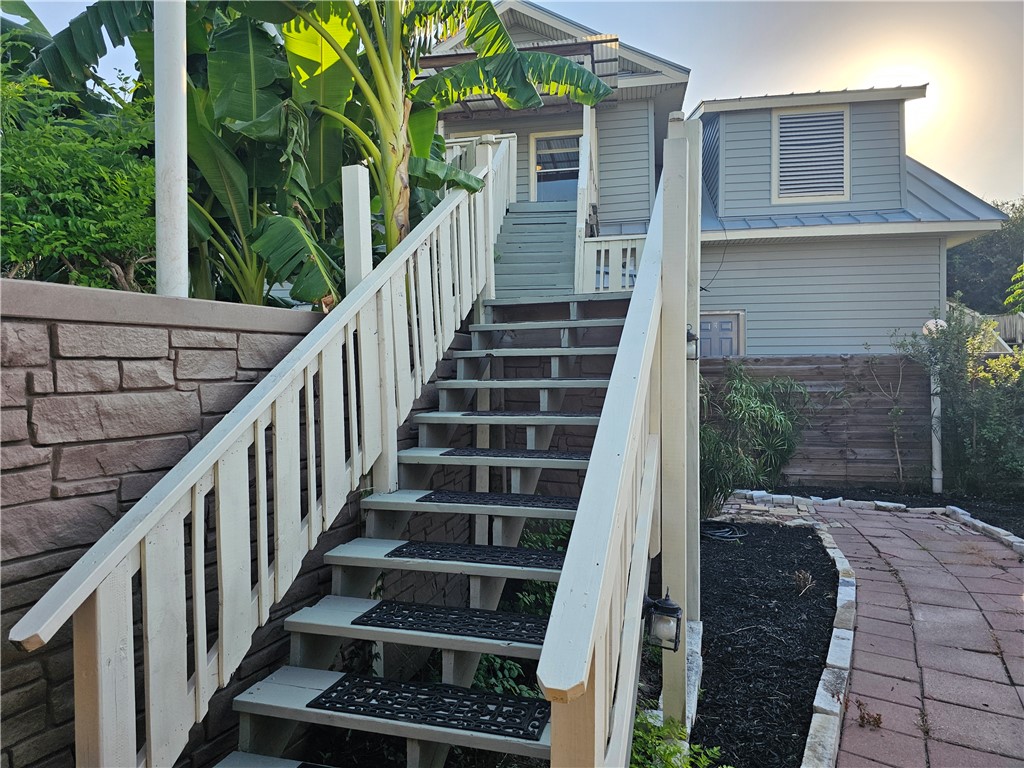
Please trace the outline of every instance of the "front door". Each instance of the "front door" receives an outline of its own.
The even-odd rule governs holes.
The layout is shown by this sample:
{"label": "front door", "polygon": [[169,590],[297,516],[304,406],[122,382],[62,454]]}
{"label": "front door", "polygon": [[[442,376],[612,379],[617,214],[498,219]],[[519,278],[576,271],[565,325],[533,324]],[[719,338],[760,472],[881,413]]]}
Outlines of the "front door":
{"label": "front door", "polygon": [[531,156],[533,171],[531,190],[531,199],[540,202],[567,201],[575,199],[580,165],[580,132],[549,133],[531,134]]}
{"label": "front door", "polygon": [[700,357],[705,358],[717,358],[738,356],[742,354],[741,319],[741,313],[716,313],[702,313],[700,321]]}

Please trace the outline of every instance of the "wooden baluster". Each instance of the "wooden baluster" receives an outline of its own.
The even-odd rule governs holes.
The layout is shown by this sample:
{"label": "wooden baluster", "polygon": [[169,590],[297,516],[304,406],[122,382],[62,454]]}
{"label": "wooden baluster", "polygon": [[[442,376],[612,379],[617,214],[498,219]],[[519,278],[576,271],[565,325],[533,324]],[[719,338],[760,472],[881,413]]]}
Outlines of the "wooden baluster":
{"label": "wooden baluster", "polygon": [[75,712],[75,762],[83,768],[104,768],[108,766],[135,765],[137,749],[135,734],[135,672],[133,638],[132,578],[138,562],[138,555],[123,559],[73,615],[74,696]]}
{"label": "wooden baluster", "polygon": [[298,382],[293,382],[273,403],[273,459],[275,551],[274,565],[275,575],[275,600],[281,600],[297,574],[300,560],[296,553],[300,550],[301,521],[300,512],[301,503]]}
{"label": "wooden baluster", "polygon": [[377,360],[380,419],[380,452],[373,468],[373,481],[375,490],[386,492],[396,490],[398,485],[397,436],[398,423],[396,397],[395,344],[391,292],[386,288],[376,295],[378,337]]}
{"label": "wooden baluster", "polygon": [[419,312],[419,303],[417,283],[416,263],[419,259],[420,251],[418,248],[406,266],[404,280],[409,290],[408,301],[410,324],[411,349],[414,398],[418,398],[422,392],[423,380],[421,356],[421,343],[420,338],[422,318]]}
{"label": "wooden baluster", "polygon": [[345,330],[345,348],[348,406],[349,464],[351,471],[351,488],[358,488],[363,472],[362,449],[362,433],[360,428],[358,391],[357,382],[356,345],[353,325],[349,324]]}
{"label": "wooden baluster", "polygon": [[320,356],[320,417],[321,471],[323,528],[327,529],[340,512],[352,487],[349,478],[341,471],[345,464],[345,442],[344,363],[342,338],[338,336],[326,346]]}
{"label": "wooden baluster", "polygon": [[363,474],[369,473],[382,450],[381,385],[380,354],[378,344],[378,310],[376,301],[371,301],[357,314],[358,334],[357,338],[359,355],[361,416],[361,434],[363,442]]}
{"label": "wooden baluster", "polygon": [[[191,493],[178,500],[173,510],[162,518],[142,541],[143,641],[146,708],[146,749],[148,766],[173,765],[186,743],[195,715],[195,702],[189,697],[187,667],[187,634],[184,559],[184,519],[192,509]],[[248,584],[248,561],[244,576]],[[222,622],[221,633],[223,638],[224,626]]]}
{"label": "wooden baluster", "polygon": [[390,293],[391,313],[391,322],[394,338],[395,379],[397,387],[397,418],[400,423],[404,421],[410,412],[414,396],[413,391],[414,377],[410,363],[409,324],[408,299],[406,291],[406,276],[404,270],[391,280],[387,289]]}
{"label": "wooden baluster", "polygon": [[451,215],[440,225],[438,249],[439,274],[438,278],[440,319],[439,351],[441,356],[454,338],[455,326],[453,284],[453,241],[452,230],[455,216]]}
{"label": "wooden baluster", "polygon": [[416,257],[416,288],[419,311],[418,315],[419,319],[421,364],[420,369],[422,384],[427,384],[439,358],[436,351],[435,320],[436,315],[433,304],[431,248],[425,244],[418,251]]}
{"label": "wooden baluster", "polygon": [[208,658],[206,600],[205,522],[206,496],[213,486],[213,474],[209,471],[191,490],[192,525],[191,530],[193,641],[194,651],[194,683],[196,706],[196,721],[202,720],[208,712],[209,702],[218,686],[216,673],[210,674]]}
{"label": "wooden baluster", "polygon": [[[308,549],[312,551],[323,528],[323,511],[318,509],[318,490],[317,433],[314,376],[317,371],[317,365],[314,361],[304,371],[304,391],[306,423],[305,433],[306,443],[307,514],[306,519],[308,538]],[[300,561],[305,553],[298,554]]]}

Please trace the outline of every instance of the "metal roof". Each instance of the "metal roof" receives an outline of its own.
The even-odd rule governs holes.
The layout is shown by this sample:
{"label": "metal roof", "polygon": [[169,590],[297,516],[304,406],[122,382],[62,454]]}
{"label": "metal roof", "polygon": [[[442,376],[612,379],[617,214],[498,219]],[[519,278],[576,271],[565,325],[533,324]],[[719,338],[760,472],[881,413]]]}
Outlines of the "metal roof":
{"label": "metal roof", "polygon": [[[702,184],[701,228],[705,240],[717,233],[727,235],[743,233],[745,241],[756,232],[765,237],[815,235],[815,228],[860,225],[895,225],[893,231],[914,232],[916,224],[921,231],[976,232],[996,227],[1008,217],[997,209],[914,159],[907,157],[907,207],[864,212],[781,213],[769,216],[735,216],[719,217],[706,186]],[[840,234],[842,230],[828,229],[830,233]]]}
{"label": "metal roof", "polygon": [[926,94],[927,84],[918,86],[900,86],[891,88],[847,89],[839,91],[821,91],[809,93],[771,94],[752,97],[743,97],[702,101],[689,116],[691,120],[704,114],[785,107],[798,107],[875,101],[922,99]]}

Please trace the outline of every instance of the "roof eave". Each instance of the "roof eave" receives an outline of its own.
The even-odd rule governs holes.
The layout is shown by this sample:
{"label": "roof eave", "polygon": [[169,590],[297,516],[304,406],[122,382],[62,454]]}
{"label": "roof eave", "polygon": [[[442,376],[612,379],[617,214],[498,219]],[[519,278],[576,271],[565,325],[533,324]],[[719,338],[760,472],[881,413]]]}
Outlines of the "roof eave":
{"label": "roof eave", "polygon": [[918,86],[913,86],[876,89],[848,90],[749,97],[702,101],[690,115],[690,119],[698,118],[705,114],[791,107],[795,107],[896,100],[903,101],[926,97],[927,84]]}
{"label": "roof eave", "polygon": [[752,240],[775,239],[812,239],[826,237],[907,235],[922,234],[942,235],[952,238],[960,238],[955,245],[985,233],[997,230],[1002,226],[1002,221],[987,220],[970,222],[902,222],[843,224],[728,230],[720,228],[701,230],[701,243],[735,243]]}

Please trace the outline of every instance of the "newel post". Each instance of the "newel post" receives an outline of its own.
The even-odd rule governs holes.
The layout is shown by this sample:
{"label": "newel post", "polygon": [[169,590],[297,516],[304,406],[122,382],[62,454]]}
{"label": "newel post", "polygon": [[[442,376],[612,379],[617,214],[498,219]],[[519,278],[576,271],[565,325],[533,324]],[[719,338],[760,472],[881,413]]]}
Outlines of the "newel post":
{"label": "newel post", "polygon": [[[484,195],[485,227],[485,234],[483,240],[488,252],[484,254],[484,260],[486,264],[486,286],[480,299],[493,299],[495,295],[495,275],[493,247],[496,237],[499,218],[495,206],[495,185],[497,174],[496,170],[493,166],[494,149],[498,142],[492,134],[486,134],[481,137],[476,146],[476,165],[484,164],[488,167],[489,171],[484,187],[478,194]],[[482,322],[482,304],[478,303],[477,322]]]}
{"label": "newel post", "polygon": [[362,165],[347,166],[342,169],[343,220],[346,294],[350,293],[372,270],[372,233],[370,207],[370,194],[368,169]]}
{"label": "newel post", "polygon": [[[695,467],[689,466],[697,454],[696,405],[698,401],[697,362],[687,360],[687,326],[696,308],[696,275],[693,262],[699,267],[699,177],[700,126],[698,121],[684,121],[682,113],[672,113],[664,148],[663,185],[663,258],[662,275],[663,301],[660,334],[662,411],[661,420],[661,490],[662,588],[668,588],[688,619],[699,607],[699,581],[695,589],[691,583],[700,565],[696,551],[698,539],[696,498],[699,486]],[[686,724],[686,641],[685,632],[678,652],[663,654],[663,689],[665,714]]]}

